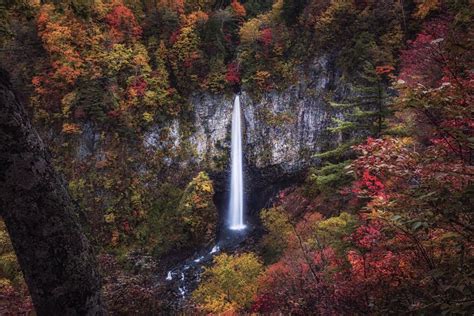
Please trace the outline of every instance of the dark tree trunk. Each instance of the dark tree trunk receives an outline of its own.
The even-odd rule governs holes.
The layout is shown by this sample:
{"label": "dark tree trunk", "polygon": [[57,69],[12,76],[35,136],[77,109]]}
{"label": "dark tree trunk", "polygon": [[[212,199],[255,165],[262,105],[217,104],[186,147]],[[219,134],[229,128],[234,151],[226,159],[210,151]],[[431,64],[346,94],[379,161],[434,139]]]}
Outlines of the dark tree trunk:
{"label": "dark tree trunk", "polygon": [[62,178],[56,173],[51,164],[49,155],[42,141],[31,124],[24,109],[13,92],[6,74],[0,68],[0,214],[5,222],[26,281],[28,285],[36,311],[40,315],[103,315],[100,292],[100,279],[92,249],[79,224],[78,214],[64,185]]}

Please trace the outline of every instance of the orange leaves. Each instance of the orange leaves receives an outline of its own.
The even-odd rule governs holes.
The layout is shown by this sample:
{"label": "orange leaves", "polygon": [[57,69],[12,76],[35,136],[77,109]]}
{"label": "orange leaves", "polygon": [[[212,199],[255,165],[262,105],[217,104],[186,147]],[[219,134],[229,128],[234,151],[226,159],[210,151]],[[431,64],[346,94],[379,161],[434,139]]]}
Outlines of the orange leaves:
{"label": "orange leaves", "polygon": [[237,16],[242,17],[246,16],[246,10],[244,6],[237,0],[232,0],[231,5],[231,6],[233,10]]}
{"label": "orange leaves", "polygon": [[419,1],[414,1],[418,3],[417,7],[417,11],[415,12],[414,16],[418,18],[423,19],[429,14],[433,11],[437,10],[440,6],[441,5],[440,0],[417,0]]}
{"label": "orange leaves", "polygon": [[381,66],[377,66],[376,69],[376,73],[379,75],[383,75],[392,73],[395,69],[392,65],[383,65]]}
{"label": "orange leaves", "polygon": [[192,26],[198,23],[204,23],[209,19],[209,15],[206,13],[202,11],[196,11],[189,14],[190,15],[183,16],[183,24],[188,26]]}
{"label": "orange leaves", "polygon": [[142,30],[138,24],[132,11],[123,4],[119,4],[113,8],[111,12],[105,18],[110,28],[110,33],[111,37],[115,43],[120,43],[127,39],[134,40],[141,38]]}
{"label": "orange leaves", "polygon": [[33,78],[33,84],[36,88],[38,93],[45,95],[51,93],[57,93],[53,90],[62,89],[69,85],[73,85],[76,81],[84,72],[84,60],[80,53],[81,48],[85,45],[84,40],[85,36],[85,29],[82,23],[69,13],[61,15],[55,13],[53,5],[44,5],[41,9],[37,19],[38,34],[42,40],[43,46],[50,56],[51,60],[51,69],[47,75],[39,76]]}
{"label": "orange leaves", "polygon": [[81,132],[80,126],[78,124],[70,123],[64,123],[62,128],[62,132],[66,134],[80,134]]}
{"label": "orange leaves", "polygon": [[141,96],[143,96],[148,86],[147,82],[146,81],[143,77],[139,77],[135,79],[129,87],[129,88],[128,92],[130,97],[133,98]]}
{"label": "orange leaves", "polygon": [[113,230],[111,236],[110,244],[113,246],[119,245],[118,244],[120,239],[120,235],[118,230]]}
{"label": "orange leaves", "polygon": [[32,79],[32,83],[35,88],[35,92],[40,95],[45,95],[49,93],[49,89],[48,88],[50,82],[47,77],[48,76],[44,76],[38,75],[40,76],[34,76]]}
{"label": "orange leaves", "polygon": [[40,32],[45,29],[50,19],[50,12],[49,12],[52,8],[52,6],[50,5],[44,5],[40,11],[37,18],[37,23],[38,31]]}
{"label": "orange leaves", "polygon": [[55,69],[54,78],[55,78],[59,80],[63,80],[68,84],[74,84],[76,80],[82,73],[80,67],[82,64],[82,62],[79,62],[75,64],[71,63],[54,63],[52,64],[54,71]]}

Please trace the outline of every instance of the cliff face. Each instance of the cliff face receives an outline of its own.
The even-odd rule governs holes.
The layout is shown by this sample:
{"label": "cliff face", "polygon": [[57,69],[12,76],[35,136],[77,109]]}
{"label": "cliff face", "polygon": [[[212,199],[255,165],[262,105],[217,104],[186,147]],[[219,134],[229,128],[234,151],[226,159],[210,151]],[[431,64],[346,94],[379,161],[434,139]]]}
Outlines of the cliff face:
{"label": "cliff face", "polygon": [[[249,179],[258,174],[254,179],[261,180],[267,177],[267,186],[282,174],[286,176],[297,174],[315,160],[314,154],[326,149],[341,141],[340,136],[328,132],[327,128],[332,125],[332,118],[342,116],[328,104],[328,99],[336,99],[346,97],[350,92],[350,86],[342,80],[340,74],[328,58],[321,57],[301,70],[296,84],[292,85],[283,91],[268,92],[259,98],[252,97],[245,91],[241,91],[241,103],[243,119],[243,135],[244,159]],[[186,123],[176,119],[165,125],[156,125],[145,134],[142,144],[151,152],[160,152],[165,165],[176,166],[181,170],[207,170],[217,175],[214,179],[226,181],[230,152],[232,113],[234,95],[195,94],[190,98],[191,116]],[[87,124],[79,142],[77,154],[79,160],[94,152],[100,155],[99,135]],[[184,125],[192,127],[186,129]]]}
{"label": "cliff face", "polygon": [[[299,171],[310,163],[314,154],[324,148],[339,141],[337,135],[329,134],[326,129],[332,124],[332,118],[339,115],[330,107],[325,99],[329,93],[340,96],[346,94],[347,86],[342,83],[339,75],[330,64],[326,58],[320,58],[304,70],[305,75],[298,83],[281,92],[275,92],[267,93],[257,100],[253,100],[244,90],[241,94],[241,104],[243,112],[244,135],[243,136],[246,165],[258,169],[276,167],[286,172],[291,173]],[[190,143],[195,150],[193,155],[196,162],[212,168],[218,168],[224,166],[230,150],[230,132],[233,101],[233,96],[226,96],[201,95],[192,97],[191,101],[194,111],[193,125],[195,129],[189,139]]]}

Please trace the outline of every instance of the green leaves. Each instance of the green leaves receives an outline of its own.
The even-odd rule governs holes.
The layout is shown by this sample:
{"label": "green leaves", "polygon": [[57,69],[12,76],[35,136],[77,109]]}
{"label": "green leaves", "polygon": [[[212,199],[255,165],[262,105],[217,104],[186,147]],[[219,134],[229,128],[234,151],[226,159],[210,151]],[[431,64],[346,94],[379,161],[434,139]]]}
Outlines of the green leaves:
{"label": "green leaves", "polygon": [[334,193],[339,189],[346,185],[350,184],[353,179],[352,175],[348,173],[348,168],[351,162],[349,159],[340,163],[335,164],[327,163],[319,169],[315,169],[309,176],[309,180],[315,187],[318,191],[327,193],[332,192]]}
{"label": "green leaves", "polygon": [[272,263],[277,261],[283,253],[287,246],[288,238],[292,232],[292,227],[289,221],[289,214],[285,213],[285,210],[279,207],[276,207],[268,209],[264,209],[260,211],[260,218],[264,227],[268,233],[263,238],[261,242],[263,250],[263,256],[265,260],[265,263]]}

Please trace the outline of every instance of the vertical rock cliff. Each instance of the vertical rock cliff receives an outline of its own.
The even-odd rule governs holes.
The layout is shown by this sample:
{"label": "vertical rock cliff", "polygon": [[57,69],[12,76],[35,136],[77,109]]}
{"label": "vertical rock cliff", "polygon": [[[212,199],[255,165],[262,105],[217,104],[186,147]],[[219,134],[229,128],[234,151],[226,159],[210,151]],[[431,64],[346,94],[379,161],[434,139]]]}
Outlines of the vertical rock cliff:
{"label": "vertical rock cliff", "polygon": [[[243,91],[241,99],[244,118],[244,148],[247,165],[256,168],[277,167],[289,173],[296,172],[308,165],[313,159],[314,154],[338,142],[337,135],[329,134],[327,129],[332,123],[332,118],[341,114],[334,111],[328,103],[327,98],[341,97],[348,93],[349,86],[343,83],[338,73],[327,58],[320,58],[311,64],[305,71],[301,71],[300,78],[297,85],[292,85],[283,91],[270,92],[257,99],[250,96],[247,92]],[[196,161],[211,168],[222,167],[220,163],[228,157],[230,142],[230,129],[233,97],[220,95],[200,95],[190,98],[194,111],[194,123],[195,129],[189,138],[190,142],[195,149],[194,156]]]}

